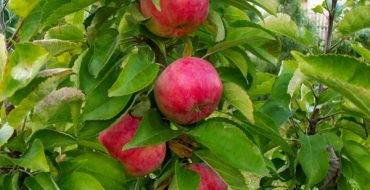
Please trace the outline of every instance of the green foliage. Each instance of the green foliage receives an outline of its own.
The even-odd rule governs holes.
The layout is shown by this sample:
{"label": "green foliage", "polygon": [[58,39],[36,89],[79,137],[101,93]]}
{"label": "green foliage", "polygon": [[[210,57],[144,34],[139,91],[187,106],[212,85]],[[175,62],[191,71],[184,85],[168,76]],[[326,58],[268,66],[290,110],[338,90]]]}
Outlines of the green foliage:
{"label": "green foliage", "polygon": [[[119,0],[37,0],[33,1],[17,0],[1,0],[0,12],[0,189],[69,190],[100,190],[145,189],[196,190],[201,180],[199,175],[187,169],[188,164],[202,162],[212,168],[232,190],[283,188],[281,189],[367,189],[370,184],[369,139],[370,99],[369,7],[365,1],[348,1],[345,5],[336,5],[332,43],[324,44],[316,39],[311,25],[300,8],[300,1],[240,0],[211,0],[208,18],[196,31],[183,37],[171,38],[160,38],[149,32],[146,26],[150,18],[145,18],[140,11],[139,1]],[[153,92],[157,77],[171,62],[185,56],[201,57],[213,64],[222,79],[223,91],[220,103],[211,115],[195,124],[183,126],[168,120],[159,110]],[[118,122],[126,113],[142,119],[134,136],[121,150],[127,150],[165,143],[168,147],[163,164],[147,176],[136,177],[126,176],[125,169],[119,161],[111,157],[97,138],[100,132]],[[317,12],[335,14],[328,8],[336,1],[329,0],[313,9]],[[160,0],[153,0],[154,5],[161,11]],[[323,52],[324,45],[329,46],[329,52]]]}

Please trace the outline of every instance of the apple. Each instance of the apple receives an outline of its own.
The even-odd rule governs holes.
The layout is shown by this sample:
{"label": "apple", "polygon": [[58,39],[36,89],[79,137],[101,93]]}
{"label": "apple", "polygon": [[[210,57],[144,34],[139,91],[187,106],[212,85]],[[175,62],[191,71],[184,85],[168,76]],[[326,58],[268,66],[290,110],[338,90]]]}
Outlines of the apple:
{"label": "apple", "polygon": [[189,164],[187,167],[188,169],[197,173],[200,175],[200,183],[197,190],[227,190],[228,188],[227,186],[221,178],[222,177],[219,177],[217,173],[213,171],[210,167],[205,164],[201,163],[195,163],[193,164]]}
{"label": "apple", "polygon": [[159,36],[164,37],[176,37],[183,36],[196,30],[206,19],[208,14],[209,4],[209,0],[160,0],[160,10],[158,10],[151,0],[140,0],[140,6],[142,14],[146,17],[151,17],[147,27],[151,32]]}
{"label": "apple", "polygon": [[132,176],[143,176],[149,174],[161,165],[165,157],[166,149],[165,143],[161,144],[144,147],[134,148],[122,151],[123,146],[128,143],[132,140],[136,132],[140,122],[141,118],[134,117],[128,114],[126,114],[118,123],[111,127],[105,130],[99,134],[99,140],[106,148],[112,157],[118,159],[121,163],[125,170],[127,175]]}
{"label": "apple", "polygon": [[160,110],[168,119],[177,123],[186,125],[194,123],[203,119],[212,113],[217,106],[222,96],[222,82],[215,68],[208,61],[194,57],[185,57],[177,60],[168,66],[160,75],[155,83],[154,94],[157,105]]}

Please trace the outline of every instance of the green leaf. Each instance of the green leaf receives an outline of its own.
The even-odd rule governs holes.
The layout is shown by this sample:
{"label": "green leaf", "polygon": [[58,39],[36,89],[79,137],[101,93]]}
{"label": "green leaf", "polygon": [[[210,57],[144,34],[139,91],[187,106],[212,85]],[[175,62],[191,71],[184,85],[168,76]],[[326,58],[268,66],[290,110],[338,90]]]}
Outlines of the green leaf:
{"label": "green leaf", "polygon": [[169,126],[164,124],[159,113],[155,110],[149,110],[144,116],[141,121],[137,131],[134,137],[129,143],[124,146],[124,149],[128,149],[133,148],[146,146],[151,145],[159,144],[165,142],[174,138],[180,135],[182,131],[176,131],[172,130]]}
{"label": "green leaf", "polygon": [[68,41],[64,40],[54,39],[46,39],[42,40],[37,40],[33,41],[33,44],[38,45],[42,47],[48,51],[52,56],[56,56],[61,54],[65,52],[73,50],[79,47],[81,47],[82,44]]}
{"label": "green leaf", "polygon": [[72,145],[76,143],[76,139],[72,136],[69,134],[62,132],[53,130],[45,129],[46,130],[41,130],[36,132],[32,137],[32,139],[38,139],[42,142],[45,149],[50,149],[55,147],[59,147]]}
{"label": "green leaf", "polygon": [[297,52],[293,52],[293,56],[296,58],[299,63],[299,68],[303,74],[320,82],[332,88],[340,93],[347,98],[352,102],[360,109],[370,117],[370,66],[363,63],[351,57],[338,55],[305,56]]}
{"label": "green leaf", "polygon": [[301,165],[304,172],[307,178],[307,187],[311,187],[319,182],[324,179],[328,171],[329,165],[329,156],[327,150],[327,144],[325,136],[319,135],[315,135],[313,136],[302,136],[299,140],[301,144],[301,148],[298,153],[296,161]]}
{"label": "green leaf", "polygon": [[228,185],[231,189],[232,190],[245,190],[247,187],[243,176],[239,170],[228,165],[226,163],[211,152],[207,150],[199,150],[194,152],[194,153],[199,157],[217,172]]}
{"label": "green leaf", "polygon": [[31,1],[25,0],[12,0],[11,2],[10,0],[9,6],[11,10],[11,11],[20,16],[24,18],[27,17],[30,12],[39,4],[41,0],[35,0]]}
{"label": "green leaf", "polygon": [[5,190],[17,190],[21,189],[19,187],[19,172],[16,172],[12,174],[7,174],[4,178],[3,185],[2,189]]}
{"label": "green leaf", "polygon": [[288,94],[288,90],[289,84],[292,78],[297,67],[297,62],[293,61],[283,61],[281,67],[279,74],[279,75],[275,81],[273,86],[271,92],[272,97],[282,105],[285,107],[288,107],[290,103],[291,99],[290,95]]}
{"label": "green leaf", "polygon": [[223,85],[223,95],[228,102],[236,108],[252,123],[254,123],[253,108],[253,104],[248,95],[247,92],[237,85],[235,83],[225,82]]}
{"label": "green leaf", "polygon": [[91,58],[90,59],[89,67],[89,71],[95,78],[97,77],[99,73],[108,62],[109,60],[112,56],[118,44],[118,32],[115,30],[111,29],[98,36],[94,43],[92,47],[93,49],[93,54]]}
{"label": "green leaf", "polygon": [[27,114],[34,106],[51,92],[56,89],[60,82],[61,82],[65,79],[70,75],[72,74],[72,70],[67,69],[63,71],[65,72],[59,72],[47,79],[36,87],[36,89],[29,93],[27,97],[25,97],[15,109],[11,111],[8,117],[8,119],[9,125],[15,128],[19,127],[19,126],[22,122],[24,118]]}
{"label": "green leaf", "polygon": [[256,121],[255,125],[251,125],[248,123],[244,123],[244,124],[240,126],[244,128],[247,130],[251,131],[255,134],[265,137],[277,144],[281,146],[281,147],[286,153],[290,155],[294,155],[293,151],[289,144],[283,139],[278,130],[278,128],[275,124],[271,118],[262,113],[258,111],[254,112],[255,121]]}
{"label": "green leaf", "polygon": [[82,103],[84,99],[84,94],[80,90],[73,88],[65,87],[51,93],[35,106],[33,115],[32,116],[33,126],[32,124],[33,133],[40,129],[46,128],[49,123],[72,121],[76,125],[79,121],[79,114]]}
{"label": "green leaf", "polygon": [[107,155],[103,155],[102,153],[96,152],[85,152],[74,155],[74,161],[83,163],[78,169],[77,168],[78,172],[82,172],[86,173],[90,175],[99,181],[102,186],[107,190],[122,190],[126,188],[124,188],[126,176],[125,175],[124,170],[121,164],[116,160]]}
{"label": "green leaf", "polygon": [[219,67],[218,66],[217,71],[221,78],[223,82],[230,82],[236,84],[245,89],[249,88],[248,87],[247,85],[248,85],[247,81],[240,71],[239,70],[235,68],[225,67]]}
{"label": "green leaf", "polygon": [[49,173],[40,173],[39,175],[27,177],[25,180],[25,185],[31,190],[60,190],[60,189],[52,177]]}
{"label": "green leaf", "polygon": [[283,106],[277,101],[273,99],[269,99],[271,100],[267,100],[265,104],[258,110],[272,118],[276,126],[279,127],[283,125],[288,119],[288,118],[293,114],[289,111],[288,106]]}
{"label": "green leaf", "polygon": [[360,6],[354,8],[345,15],[340,23],[339,23],[337,27],[340,33],[344,35],[350,35],[360,30],[370,27],[370,6]]}
{"label": "green leaf", "polygon": [[98,1],[96,0],[66,0],[62,1],[58,0],[50,0],[46,1],[41,1],[30,13],[24,20],[22,27],[19,31],[18,36],[22,42],[30,40],[37,32],[42,31],[46,27],[54,23],[65,16],[77,11],[81,10],[90,5]]}
{"label": "green leaf", "polygon": [[[2,34],[0,34],[0,81],[4,80],[3,79],[4,71],[6,70],[4,70],[7,63],[7,58],[8,60],[7,56],[8,56],[6,45],[5,36]],[[1,90],[1,86],[0,88]]]}
{"label": "green leaf", "polygon": [[366,174],[370,174],[370,163],[368,160],[370,156],[370,152],[368,148],[365,144],[365,146],[353,141],[345,141],[344,144],[344,151],[345,155],[349,157],[351,161],[356,163],[359,166],[365,171],[368,173]]}
{"label": "green leaf", "polygon": [[6,143],[7,143],[10,138],[12,137],[14,130],[15,129],[7,124],[4,124],[0,129],[0,147]]}
{"label": "green leaf", "polygon": [[252,85],[251,86],[248,90],[248,94],[254,99],[260,97],[258,96],[262,96],[270,94],[275,81],[276,76],[269,73],[259,72],[254,76]]}
{"label": "green leaf", "polygon": [[233,6],[228,6],[225,10],[223,15],[225,20],[231,25],[235,24],[241,21],[245,21],[245,20],[249,21],[250,19],[247,14],[243,11]]}
{"label": "green leaf", "polygon": [[126,96],[112,97],[108,97],[108,93],[107,91],[110,87],[110,85],[106,83],[103,83],[100,85],[93,91],[87,95],[83,114],[82,116],[83,120],[106,120],[111,119],[122,111],[127,104],[131,98],[131,96],[130,95]]}
{"label": "green leaf", "polygon": [[317,7],[312,8],[312,11],[319,14],[324,14],[324,10],[322,6],[320,5],[315,6]]}
{"label": "green leaf", "polygon": [[84,33],[80,29],[75,26],[67,24],[65,25],[57,26],[50,29],[46,32],[45,37],[47,39],[54,39],[65,40],[82,42],[84,39]]}
{"label": "green leaf", "polygon": [[169,190],[192,190],[197,189],[200,183],[200,177],[198,173],[192,171],[187,169],[178,162],[180,161],[177,161],[175,165],[175,175],[169,188]]}
{"label": "green leaf", "polygon": [[275,15],[279,5],[279,1],[275,0],[250,0],[248,1],[252,2],[258,6],[262,8],[269,13],[273,15]]}
{"label": "green leaf", "polygon": [[149,60],[145,59],[145,56],[139,55],[137,50],[130,55],[128,57],[123,63],[123,69],[118,79],[108,91],[109,96],[122,96],[131,94],[140,90],[144,88],[154,81],[159,71],[159,66],[153,63]]}
{"label": "green leaf", "polygon": [[194,137],[196,141],[202,144],[207,147],[210,151],[223,160],[232,166],[239,169],[256,173],[256,174],[265,175],[267,172],[262,154],[256,145],[251,142],[244,133],[244,132],[234,125],[230,123],[217,121],[213,120],[207,120],[207,121],[191,131],[190,135]]}
{"label": "green leaf", "polygon": [[208,17],[208,21],[214,26],[209,28],[216,34],[215,42],[219,42],[225,39],[225,30],[223,22],[221,18],[217,12],[215,11],[210,11]]}
{"label": "green leaf", "polygon": [[26,86],[34,77],[37,73],[44,65],[47,62],[49,54],[48,55],[47,51],[40,47],[30,43],[19,43],[15,45],[15,51],[11,54],[9,62],[5,66],[3,75],[3,79],[0,83],[0,101],[1,101],[8,97],[14,95],[15,91],[21,88]]}
{"label": "green leaf", "polygon": [[240,9],[245,10],[249,10],[256,14],[259,17],[263,20],[263,16],[261,12],[258,9],[248,2],[244,0],[222,0],[225,4],[234,6]]}
{"label": "green leaf", "polygon": [[277,16],[270,16],[266,17],[262,25],[264,27],[270,30],[278,33],[282,35],[286,36],[303,44],[304,45],[310,45],[314,43],[314,41],[310,41],[307,39],[312,39],[312,37],[307,38],[306,36],[301,35],[298,28],[296,24],[291,18],[290,16],[282,13],[278,13]]}
{"label": "green leaf", "polygon": [[360,43],[354,43],[351,45],[353,49],[365,59],[369,61],[370,61],[370,50],[369,50],[361,45]]}
{"label": "green leaf", "polygon": [[109,97],[108,94],[108,90],[117,79],[119,74],[119,69],[113,69],[113,71],[109,70],[103,78],[99,82],[95,88],[90,92],[87,93],[86,100],[82,117],[83,120],[104,120],[111,119],[123,110],[131,98],[130,94],[129,96]]}
{"label": "green leaf", "polygon": [[161,11],[160,0],[152,0],[152,1],[154,5],[158,11]]}
{"label": "green leaf", "polygon": [[25,168],[31,169],[31,171],[38,171],[47,172],[50,170],[44,152],[44,148],[42,142],[37,139],[32,142],[32,143],[28,150],[26,151],[22,157],[16,160],[16,163],[21,166]]}
{"label": "green leaf", "polygon": [[94,190],[105,190],[104,188],[98,180],[90,175],[86,173],[78,172],[74,172],[67,176],[64,176],[58,183],[61,189],[82,190],[87,190],[85,189]]}
{"label": "green leaf", "polygon": [[230,49],[232,48],[225,50],[222,53],[225,57],[229,59],[240,71],[244,77],[246,77],[248,73],[248,62],[249,60],[246,54],[243,50],[237,49]]}

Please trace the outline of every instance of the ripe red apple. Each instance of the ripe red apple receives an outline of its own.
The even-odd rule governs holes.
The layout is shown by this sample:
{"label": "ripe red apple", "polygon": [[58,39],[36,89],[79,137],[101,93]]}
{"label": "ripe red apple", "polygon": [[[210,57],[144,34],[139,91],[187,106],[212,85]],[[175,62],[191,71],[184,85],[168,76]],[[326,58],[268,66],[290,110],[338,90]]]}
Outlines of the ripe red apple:
{"label": "ripe red apple", "polygon": [[208,62],[202,59],[193,57],[187,57],[176,60],[161,73],[156,82],[154,90],[156,103],[158,107],[167,118],[179,124],[190,124],[201,120],[213,112],[222,96],[222,82],[215,68]]}
{"label": "ripe red apple", "polygon": [[198,163],[196,164],[191,164],[187,166],[187,168],[199,174],[200,176],[200,185],[199,185],[197,190],[227,190],[228,188],[227,186],[221,178],[222,177],[219,177],[217,173],[213,171],[210,167],[205,164]]}
{"label": "ripe red apple", "polygon": [[127,175],[134,176],[143,176],[148,174],[153,171],[161,165],[164,159],[166,150],[166,146],[164,143],[162,144],[144,147],[134,148],[122,151],[123,146],[132,140],[137,130],[139,124],[142,118],[133,117],[127,114],[116,124],[112,127],[107,129],[100,133],[99,138],[100,142],[106,147],[111,156],[119,160],[122,164],[125,170]]}
{"label": "ripe red apple", "polygon": [[156,8],[152,1],[153,0],[141,0],[140,5],[142,14],[146,17],[152,17],[147,26],[150,31],[155,34],[162,37],[174,37],[183,36],[196,30],[206,19],[208,14],[209,4],[209,0],[160,0],[160,11]]}

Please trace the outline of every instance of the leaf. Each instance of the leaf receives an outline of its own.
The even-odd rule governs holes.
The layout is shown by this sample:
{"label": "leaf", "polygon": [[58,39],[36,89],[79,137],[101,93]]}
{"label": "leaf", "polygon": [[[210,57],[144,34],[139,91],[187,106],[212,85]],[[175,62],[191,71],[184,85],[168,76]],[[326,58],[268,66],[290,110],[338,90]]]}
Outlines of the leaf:
{"label": "leaf", "polygon": [[50,170],[44,152],[44,148],[42,143],[40,140],[36,139],[37,140],[34,140],[29,148],[20,159],[15,160],[17,164],[25,168],[31,169],[31,171],[38,171],[47,172]]}
{"label": "leaf", "polygon": [[152,63],[143,56],[139,55],[137,50],[130,55],[128,57],[123,63],[123,69],[119,76],[117,80],[113,85],[108,91],[108,94],[110,97],[115,96],[122,96],[131,94],[140,90],[144,88],[150,84],[156,77],[159,71],[159,66]]}
{"label": "leaf", "polygon": [[56,56],[61,54],[65,52],[73,50],[79,47],[81,47],[81,44],[64,40],[54,39],[45,39],[43,40],[37,40],[33,41],[33,44],[38,45],[42,47],[48,51],[52,56]]}
{"label": "leaf", "polygon": [[81,10],[86,7],[96,2],[98,0],[66,0],[62,1],[58,0],[49,0],[47,1],[41,1],[30,13],[24,20],[22,27],[19,31],[18,36],[21,42],[27,41],[31,39],[37,32],[42,31],[46,27],[54,23],[65,16],[77,11]]}
{"label": "leaf", "polygon": [[266,28],[270,30],[278,33],[282,35],[286,36],[303,44],[304,45],[311,45],[315,42],[314,41],[310,41],[307,39],[312,39],[312,37],[307,38],[307,37],[301,35],[297,26],[295,22],[292,20],[290,16],[282,13],[278,13],[277,16],[270,16],[266,17],[264,21],[261,25]]}
{"label": "leaf", "polygon": [[19,190],[19,172],[14,172],[16,173],[8,174],[6,175],[3,180],[3,185],[2,189],[7,190]]}
{"label": "leaf", "polygon": [[8,141],[12,136],[14,132],[14,128],[8,125],[9,124],[4,124],[0,129],[0,147],[2,147],[2,145],[3,145],[8,142]]}
{"label": "leaf", "polygon": [[[86,100],[82,117],[83,120],[104,120],[111,119],[115,116],[121,112],[128,103],[131,98],[130,94],[126,96],[112,97],[108,97],[108,90],[117,79],[120,71],[114,68],[116,65],[112,67],[114,70],[109,70],[103,78],[99,79],[99,83],[97,85],[92,91],[87,93]],[[119,64],[121,61],[116,62]]]}
{"label": "leaf", "polygon": [[221,18],[218,13],[214,11],[210,11],[208,17],[208,21],[213,25],[209,27],[216,35],[215,42],[219,42],[225,39],[225,30],[223,22]]}
{"label": "leaf", "polygon": [[338,55],[305,56],[297,52],[293,52],[293,55],[297,60],[299,64],[299,68],[303,74],[320,82],[332,88],[340,93],[347,98],[352,102],[360,109],[370,117],[370,66],[363,63],[351,57]]}
{"label": "leaf", "polygon": [[50,29],[46,32],[45,37],[47,39],[57,39],[62,40],[77,41],[82,42],[84,39],[84,33],[80,29],[75,26],[67,24],[65,25],[57,26]]}
{"label": "leaf", "polygon": [[293,114],[289,111],[288,106],[283,106],[277,101],[273,99],[270,99],[266,101],[266,103],[258,110],[265,114],[269,116],[272,118],[276,126],[279,127],[283,125],[289,118],[289,117]]}
{"label": "leaf", "polygon": [[112,56],[118,44],[118,31],[112,29],[105,32],[97,37],[92,47],[93,49],[93,54],[91,58],[90,59],[89,68],[89,72],[96,78],[99,73],[108,62],[109,60]]}
{"label": "leaf", "polygon": [[307,187],[311,187],[324,179],[327,173],[329,165],[329,157],[328,153],[326,149],[327,148],[327,144],[325,136],[319,135],[315,135],[313,136],[303,136],[299,138],[301,144],[301,148],[298,153],[296,160],[301,166],[307,178]]}
{"label": "leaf", "polygon": [[223,85],[223,95],[228,102],[236,108],[252,123],[254,123],[253,108],[253,104],[248,95],[247,92],[237,85],[235,83],[225,82]]}
{"label": "leaf", "polygon": [[161,11],[160,0],[152,0],[153,3],[156,8],[159,12]]}
{"label": "leaf", "polygon": [[61,189],[82,190],[87,190],[85,189],[94,190],[105,190],[104,188],[98,180],[90,175],[86,173],[80,172],[74,172],[69,175],[63,177],[58,183]]}
{"label": "leaf", "polygon": [[31,190],[60,190],[60,189],[52,177],[49,173],[41,173],[35,176],[31,176],[26,178],[24,184]]}
{"label": "leaf", "polygon": [[90,175],[99,181],[102,186],[107,190],[124,190],[125,181],[126,177],[125,176],[124,170],[121,164],[116,160],[107,155],[103,155],[102,153],[96,152],[82,152],[74,155],[74,161],[83,163],[80,167],[78,167],[77,171],[86,173]]}
{"label": "leaf", "polygon": [[169,190],[192,190],[197,189],[200,183],[200,178],[199,174],[193,171],[187,169],[178,162],[180,161],[177,161],[175,165],[175,175],[169,188]]}
{"label": "leaf", "polygon": [[108,97],[108,93],[107,91],[110,87],[110,85],[105,84],[101,84],[103,85],[98,86],[95,90],[87,95],[83,114],[82,116],[83,120],[107,120],[112,118],[121,112],[127,104],[131,98],[131,96],[130,95],[126,96],[112,97]]}
{"label": "leaf", "polygon": [[232,48],[225,50],[222,53],[225,57],[229,59],[240,71],[244,77],[246,77],[248,73],[248,62],[249,60],[246,54],[243,50],[237,49],[230,49]]}
{"label": "leaf", "polygon": [[354,50],[364,58],[369,61],[370,61],[370,50],[369,50],[364,47],[359,43],[353,43],[351,46]]}
{"label": "leaf", "polygon": [[79,115],[80,108],[84,99],[84,94],[80,90],[73,88],[65,87],[51,93],[35,106],[33,115],[31,117],[34,124],[32,127],[34,134],[38,130],[48,126],[45,124],[56,122],[64,121],[64,122],[68,121],[72,121],[75,125],[78,123]]}
{"label": "leaf", "polygon": [[61,82],[65,79],[70,75],[72,74],[72,70],[64,70],[64,72],[60,72],[51,77],[47,79],[36,87],[36,89],[30,92],[27,97],[25,97],[15,109],[11,111],[8,117],[8,121],[9,125],[15,128],[17,128],[22,122],[24,118],[27,114],[34,106],[51,92],[56,89],[60,82]]}
{"label": "leaf", "polygon": [[230,123],[217,121],[210,119],[196,128],[191,131],[190,135],[194,137],[196,141],[202,144],[207,147],[210,151],[233,167],[238,168],[242,170],[249,171],[257,174],[264,175],[267,173],[266,167],[261,153],[257,146],[250,141],[244,133],[244,132],[234,125]]}
{"label": "leaf", "polygon": [[315,6],[317,7],[312,8],[312,11],[319,14],[324,14],[324,10],[322,6],[320,5]]}
{"label": "leaf", "polygon": [[259,17],[263,20],[264,17],[263,16],[261,12],[256,8],[248,2],[244,0],[222,0],[225,4],[234,6],[240,9],[245,10],[249,10],[256,14]]}
{"label": "leaf", "polygon": [[250,0],[248,1],[252,2],[258,6],[262,8],[269,13],[273,15],[275,15],[279,5],[279,1],[275,0]]}
{"label": "leaf", "polygon": [[254,112],[255,121],[256,121],[255,125],[251,125],[248,123],[243,124],[245,125],[240,125],[244,128],[253,132],[254,133],[267,138],[277,144],[281,146],[281,147],[286,153],[290,155],[294,155],[292,148],[289,145],[282,137],[279,132],[277,127],[271,118],[262,113],[258,111]]}
{"label": "leaf", "polygon": [[29,43],[19,43],[15,45],[15,51],[11,54],[9,62],[5,66],[3,75],[3,79],[0,83],[0,101],[1,101],[8,97],[14,95],[15,91],[26,86],[34,77],[37,73],[44,65],[48,59],[48,55],[47,51],[40,47]]}
{"label": "leaf", "polygon": [[292,78],[297,67],[297,62],[293,61],[283,61],[279,74],[273,85],[271,92],[272,97],[282,105],[285,107],[289,106],[291,100],[291,96],[288,94],[288,90],[289,84]]}
{"label": "leaf", "polygon": [[20,16],[24,18],[27,17],[30,12],[39,4],[41,0],[35,0],[31,1],[25,0],[11,0],[9,4],[9,9],[10,7],[11,11]]}
{"label": "leaf", "polygon": [[144,116],[141,121],[133,139],[127,144],[124,147],[124,149],[128,149],[133,148],[159,144],[165,142],[174,138],[180,135],[182,131],[175,131],[173,130],[168,126],[164,124],[159,113],[155,110],[149,110]]}
{"label": "leaf", "polygon": [[368,159],[370,156],[370,152],[368,148],[368,147],[362,145],[354,141],[345,141],[344,144],[344,151],[345,155],[349,157],[352,163],[353,162],[354,162],[365,171],[368,173],[366,174],[370,174],[370,163],[368,160]]}
{"label": "leaf", "polygon": [[236,84],[245,89],[249,88],[248,87],[247,85],[248,85],[247,81],[243,76],[241,72],[237,69],[236,68],[224,67],[220,67],[216,68],[218,73],[221,78],[223,82],[230,82]]}
{"label": "leaf", "polygon": [[222,179],[226,182],[231,190],[245,190],[247,187],[243,176],[239,170],[228,165],[222,160],[207,150],[200,150],[193,152],[198,156],[218,173]]}
{"label": "leaf", "polygon": [[5,36],[2,34],[0,34],[0,81],[2,81],[3,80],[4,70],[7,63],[8,55],[6,45]]}
{"label": "leaf", "polygon": [[62,132],[54,130],[44,129],[46,130],[41,130],[36,132],[32,137],[32,139],[38,139],[42,142],[45,149],[50,149],[55,147],[59,147],[72,145],[76,143],[76,139],[72,136],[69,134]]}
{"label": "leaf", "polygon": [[345,15],[341,21],[337,26],[338,29],[341,34],[346,35],[350,35],[360,30],[370,27],[370,6],[360,6],[354,8]]}

